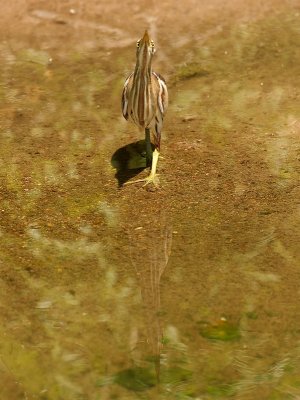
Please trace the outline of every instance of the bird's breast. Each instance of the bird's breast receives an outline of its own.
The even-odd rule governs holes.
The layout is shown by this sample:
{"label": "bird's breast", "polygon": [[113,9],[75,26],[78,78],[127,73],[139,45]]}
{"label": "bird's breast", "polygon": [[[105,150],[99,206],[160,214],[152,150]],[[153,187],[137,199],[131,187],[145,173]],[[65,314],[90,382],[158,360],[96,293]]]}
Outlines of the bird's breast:
{"label": "bird's breast", "polygon": [[133,85],[131,93],[131,117],[134,122],[139,126],[143,128],[149,126],[151,122],[155,115],[155,108],[156,102],[151,80],[144,77],[138,80],[135,85]]}

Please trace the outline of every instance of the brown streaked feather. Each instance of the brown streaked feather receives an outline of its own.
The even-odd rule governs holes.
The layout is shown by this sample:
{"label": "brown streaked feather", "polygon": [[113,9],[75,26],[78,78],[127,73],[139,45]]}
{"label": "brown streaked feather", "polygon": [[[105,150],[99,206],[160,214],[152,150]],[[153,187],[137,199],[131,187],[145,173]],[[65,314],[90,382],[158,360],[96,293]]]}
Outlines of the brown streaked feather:
{"label": "brown streaked feather", "polygon": [[131,90],[133,77],[133,73],[131,73],[127,78],[125,81],[124,86],[122,93],[122,113],[125,119],[128,120],[129,116],[128,103],[128,94]]}
{"label": "brown streaked feather", "polygon": [[[157,124],[155,117],[159,120],[159,128],[155,128],[155,132],[157,129],[161,131],[162,120],[168,105],[168,94],[165,79],[159,74],[155,72],[152,72],[151,79],[148,84],[149,87],[145,88],[145,84],[139,85],[139,92],[134,85],[134,76],[132,72],[125,82],[122,95],[122,109],[124,118],[128,120],[129,116],[135,124],[142,128]],[[146,110],[149,118],[144,118],[145,106],[144,98],[145,96],[145,90],[147,90],[148,106]],[[137,105],[137,115],[135,115],[134,109],[134,105]],[[159,101],[159,95],[161,103],[161,107]],[[139,99],[137,104],[137,98]]]}

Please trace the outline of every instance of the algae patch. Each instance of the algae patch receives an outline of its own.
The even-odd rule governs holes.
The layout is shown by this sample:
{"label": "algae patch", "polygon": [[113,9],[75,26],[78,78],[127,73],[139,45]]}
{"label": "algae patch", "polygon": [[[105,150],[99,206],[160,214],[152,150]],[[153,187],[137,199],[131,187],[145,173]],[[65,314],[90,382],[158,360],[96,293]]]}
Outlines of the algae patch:
{"label": "algae patch", "polygon": [[216,323],[212,323],[204,321],[199,321],[199,333],[205,338],[213,340],[226,341],[232,341],[240,339],[240,333],[239,326],[228,321],[222,318]]}

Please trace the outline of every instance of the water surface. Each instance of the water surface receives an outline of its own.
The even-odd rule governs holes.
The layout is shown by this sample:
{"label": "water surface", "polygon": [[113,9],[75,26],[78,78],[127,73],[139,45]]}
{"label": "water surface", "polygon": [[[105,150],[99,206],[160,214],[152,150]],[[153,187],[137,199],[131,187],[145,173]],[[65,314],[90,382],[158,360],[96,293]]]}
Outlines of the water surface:
{"label": "water surface", "polygon": [[[106,7],[92,3],[89,11],[79,2],[62,6],[36,1],[26,7],[20,2],[20,25],[6,29],[0,44],[0,140],[1,258],[0,397],[4,399],[176,399],[297,399],[300,395],[299,208],[299,11],[296,6],[267,2],[264,8],[239,2],[220,10],[216,1],[209,9],[191,4],[187,12],[190,25],[175,6],[163,21],[156,7],[153,18],[147,17],[140,4],[132,4],[134,25],[127,27],[120,21],[115,2]],[[164,158],[159,162],[160,190],[121,184],[129,178],[146,175],[142,133],[121,117],[120,96],[124,79],[134,66],[135,44],[146,24],[157,43],[156,70],[167,77],[171,100],[163,131],[162,150]],[[164,1],[161,8],[167,10],[170,2]],[[14,18],[8,6],[7,18]]]}

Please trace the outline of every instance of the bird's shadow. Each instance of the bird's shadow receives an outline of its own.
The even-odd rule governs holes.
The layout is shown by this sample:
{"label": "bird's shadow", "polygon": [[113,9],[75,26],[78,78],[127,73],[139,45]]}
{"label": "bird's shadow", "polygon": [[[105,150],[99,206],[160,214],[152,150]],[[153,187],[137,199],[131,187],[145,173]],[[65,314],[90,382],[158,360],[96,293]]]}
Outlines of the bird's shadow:
{"label": "bird's shadow", "polygon": [[[146,159],[146,147],[145,140],[141,140],[126,145],[116,150],[111,159],[111,164],[116,170],[115,176],[118,181],[119,188],[126,182],[133,177],[140,173],[141,171],[150,166]],[[152,144],[152,150],[155,148]]]}

